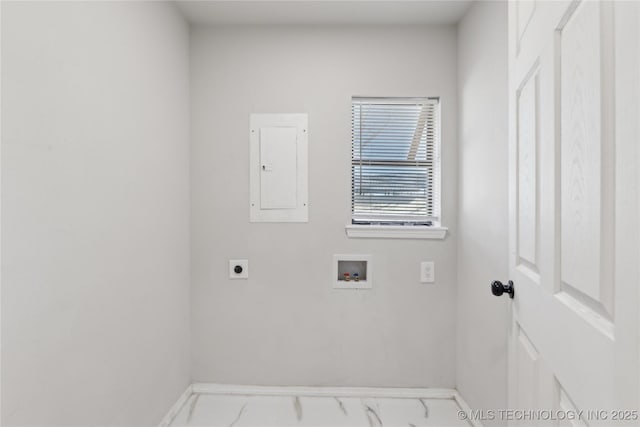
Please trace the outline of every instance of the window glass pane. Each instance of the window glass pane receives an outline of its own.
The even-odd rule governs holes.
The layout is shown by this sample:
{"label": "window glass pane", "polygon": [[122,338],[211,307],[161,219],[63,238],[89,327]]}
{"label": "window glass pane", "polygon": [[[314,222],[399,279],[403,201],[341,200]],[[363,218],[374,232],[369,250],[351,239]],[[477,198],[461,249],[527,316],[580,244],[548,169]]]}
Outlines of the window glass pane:
{"label": "window glass pane", "polygon": [[437,220],[437,184],[438,160],[437,156],[438,122],[438,101],[434,99],[380,100],[365,98],[353,98],[352,110],[352,213],[354,222],[374,223],[378,222],[421,223]]}

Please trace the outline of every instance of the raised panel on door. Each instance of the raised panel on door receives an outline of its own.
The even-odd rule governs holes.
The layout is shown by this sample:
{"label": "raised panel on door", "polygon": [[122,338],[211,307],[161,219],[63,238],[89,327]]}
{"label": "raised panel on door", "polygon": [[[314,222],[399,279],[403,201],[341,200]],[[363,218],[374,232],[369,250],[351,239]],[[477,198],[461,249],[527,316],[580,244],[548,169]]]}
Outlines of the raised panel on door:
{"label": "raised panel on door", "polygon": [[522,39],[525,35],[528,28],[529,28],[529,24],[534,15],[536,4],[535,0],[523,0],[515,3],[515,7],[517,12],[516,16],[517,22],[517,51],[519,52],[520,48],[520,44]]}
{"label": "raised panel on door", "polygon": [[563,414],[563,418],[558,420],[558,427],[588,427],[584,419],[588,419],[588,414],[580,411],[571,400],[571,399],[566,392],[558,382],[556,382],[557,410],[559,414]]}
{"label": "raised panel on door", "polygon": [[608,47],[603,21],[605,14],[600,3],[587,1],[579,4],[568,13],[558,33],[557,47],[560,72],[560,150],[561,238],[560,265],[561,291],[568,293],[563,298],[574,298],[573,305],[581,306],[591,316],[600,316],[602,322],[609,322],[608,328],[612,329],[614,283],[612,279],[612,235],[610,225],[612,221],[609,183],[613,172],[608,163],[612,141],[609,130],[611,124],[605,120],[603,113],[609,107],[603,104],[608,94],[603,73],[603,47]]}
{"label": "raised panel on door", "polygon": [[517,409],[525,410],[528,409],[535,410],[540,409],[540,391],[538,387],[540,379],[540,355],[522,329],[519,326],[516,340],[517,392]]}
{"label": "raised panel on door", "polygon": [[537,426],[556,425],[554,420],[546,419],[545,412],[557,406],[556,401],[556,382],[548,366],[540,353],[516,320],[514,331],[514,353],[513,358],[515,383],[512,405],[513,412],[502,416],[516,426]]}
{"label": "raised panel on door", "polygon": [[520,87],[516,96],[517,102],[517,237],[517,267],[524,273],[529,275],[538,284],[540,279],[537,263],[538,259],[539,240],[538,185],[538,79],[536,64]]}

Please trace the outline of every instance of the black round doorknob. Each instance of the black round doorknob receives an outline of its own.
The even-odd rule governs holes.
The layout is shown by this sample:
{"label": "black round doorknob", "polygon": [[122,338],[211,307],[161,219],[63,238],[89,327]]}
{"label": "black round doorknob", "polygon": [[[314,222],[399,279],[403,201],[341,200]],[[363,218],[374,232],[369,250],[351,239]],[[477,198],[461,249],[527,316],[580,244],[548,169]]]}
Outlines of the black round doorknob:
{"label": "black round doorknob", "polygon": [[500,296],[504,293],[507,293],[512,300],[515,292],[514,285],[513,281],[509,280],[507,285],[505,285],[499,281],[493,281],[491,284],[491,288],[492,294],[496,296]]}
{"label": "black round doorknob", "polygon": [[237,264],[234,268],[234,272],[237,274],[238,274],[242,273],[243,269],[242,266],[238,265]]}

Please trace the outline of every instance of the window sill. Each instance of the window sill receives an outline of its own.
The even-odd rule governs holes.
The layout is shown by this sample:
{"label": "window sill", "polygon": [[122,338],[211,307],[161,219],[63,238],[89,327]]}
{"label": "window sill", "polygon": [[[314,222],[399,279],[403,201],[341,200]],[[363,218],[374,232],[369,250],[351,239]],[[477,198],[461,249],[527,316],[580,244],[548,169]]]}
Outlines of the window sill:
{"label": "window sill", "polygon": [[349,238],[381,238],[404,239],[436,239],[441,240],[445,238],[448,228],[432,226],[431,227],[423,226],[407,226],[353,225],[346,225],[345,228],[346,233]]}

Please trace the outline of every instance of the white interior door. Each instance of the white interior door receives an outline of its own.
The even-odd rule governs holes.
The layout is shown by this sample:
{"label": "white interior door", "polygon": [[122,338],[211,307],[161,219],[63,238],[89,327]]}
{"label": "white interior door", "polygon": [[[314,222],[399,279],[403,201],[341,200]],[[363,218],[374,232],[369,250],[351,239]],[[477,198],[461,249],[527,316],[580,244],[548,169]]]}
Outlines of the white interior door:
{"label": "white interior door", "polygon": [[[515,283],[510,336],[509,375],[509,407],[515,411],[504,415],[511,425],[638,425],[639,395],[638,309],[639,303],[639,179],[638,98],[640,5],[636,3],[584,1],[522,1],[509,3],[510,190],[510,277]],[[571,417],[579,413],[581,419],[544,421],[544,417]]]}

